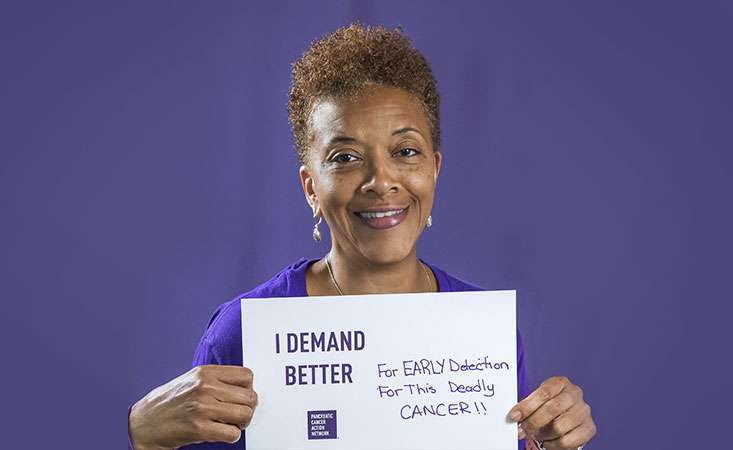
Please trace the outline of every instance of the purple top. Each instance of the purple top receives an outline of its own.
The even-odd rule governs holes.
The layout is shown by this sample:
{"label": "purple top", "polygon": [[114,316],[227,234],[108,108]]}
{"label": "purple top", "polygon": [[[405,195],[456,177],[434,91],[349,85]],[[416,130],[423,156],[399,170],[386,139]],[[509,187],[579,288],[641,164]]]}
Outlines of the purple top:
{"label": "purple top", "polygon": [[[243,365],[240,298],[303,297],[308,296],[306,288],[306,269],[320,258],[312,259],[302,258],[283,269],[268,281],[218,307],[212,316],[202,337],[195,351],[192,366],[215,364],[224,365]],[[439,292],[477,291],[483,289],[451,276],[442,270],[428,263],[423,261],[433,272],[437,281]],[[527,396],[527,390],[521,337],[517,329],[518,394],[520,399]],[[221,443],[204,443],[182,447],[180,450],[194,449],[203,450],[228,450],[245,448],[244,432],[243,438],[235,444]],[[519,449],[524,450],[524,441],[519,441]]]}

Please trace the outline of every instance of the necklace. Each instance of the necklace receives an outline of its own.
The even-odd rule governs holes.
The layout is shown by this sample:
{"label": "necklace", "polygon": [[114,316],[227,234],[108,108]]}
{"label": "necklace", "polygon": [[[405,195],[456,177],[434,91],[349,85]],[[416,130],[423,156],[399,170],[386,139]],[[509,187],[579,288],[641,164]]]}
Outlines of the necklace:
{"label": "necklace", "polygon": [[[327,267],[332,283],[338,291],[340,295],[345,295],[336,280],[333,273],[330,261],[330,251],[325,258]],[[430,280],[430,276],[424,264],[420,263],[424,273],[430,290],[432,291],[432,283]]]}

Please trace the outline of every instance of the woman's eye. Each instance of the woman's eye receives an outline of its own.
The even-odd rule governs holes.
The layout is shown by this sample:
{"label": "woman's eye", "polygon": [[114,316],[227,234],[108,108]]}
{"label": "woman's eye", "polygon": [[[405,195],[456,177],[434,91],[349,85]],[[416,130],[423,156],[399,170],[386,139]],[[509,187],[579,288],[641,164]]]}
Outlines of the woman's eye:
{"label": "woman's eye", "polygon": [[400,156],[409,157],[417,155],[419,151],[413,148],[404,148],[400,150],[396,153]]}
{"label": "woman's eye", "polygon": [[341,153],[333,158],[332,161],[339,163],[347,163],[353,161],[357,159],[352,155],[347,153]]}

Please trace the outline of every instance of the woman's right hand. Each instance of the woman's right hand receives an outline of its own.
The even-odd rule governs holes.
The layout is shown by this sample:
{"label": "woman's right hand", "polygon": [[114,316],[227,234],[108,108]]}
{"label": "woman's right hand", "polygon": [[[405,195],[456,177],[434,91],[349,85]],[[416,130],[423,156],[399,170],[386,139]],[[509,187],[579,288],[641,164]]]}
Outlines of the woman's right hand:
{"label": "woman's right hand", "polygon": [[197,367],[161,386],[154,389],[132,407],[129,419],[129,431],[135,450],[164,450],[173,449],[190,444],[205,442],[222,442],[235,443],[240,439],[242,430],[250,423],[257,401],[257,395],[252,388],[253,374],[249,368],[239,366],[208,365]]}

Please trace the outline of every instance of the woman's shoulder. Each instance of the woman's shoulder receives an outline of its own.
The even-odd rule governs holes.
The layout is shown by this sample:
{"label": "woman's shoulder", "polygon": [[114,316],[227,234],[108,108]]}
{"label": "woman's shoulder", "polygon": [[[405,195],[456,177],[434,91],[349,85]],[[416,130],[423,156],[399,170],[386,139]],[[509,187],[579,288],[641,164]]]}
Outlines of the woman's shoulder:
{"label": "woman's shoulder", "polygon": [[452,292],[475,291],[483,291],[485,289],[475,284],[468,282],[463,279],[448,273],[444,270],[437,266],[421,259],[421,261],[431,268],[438,282],[439,290],[441,292]]}
{"label": "woman's shoulder", "polygon": [[241,300],[247,298],[294,297],[307,295],[305,284],[305,271],[312,259],[301,258],[282,269],[269,279],[250,290],[242,293],[230,300],[219,305],[211,316],[207,324],[206,329],[199,345],[206,345],[215,348],[220,355],[216,355],[218,360],[227,360],[236,355],[241,359]]}

